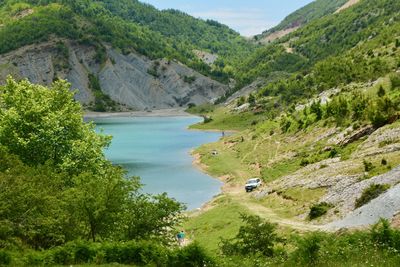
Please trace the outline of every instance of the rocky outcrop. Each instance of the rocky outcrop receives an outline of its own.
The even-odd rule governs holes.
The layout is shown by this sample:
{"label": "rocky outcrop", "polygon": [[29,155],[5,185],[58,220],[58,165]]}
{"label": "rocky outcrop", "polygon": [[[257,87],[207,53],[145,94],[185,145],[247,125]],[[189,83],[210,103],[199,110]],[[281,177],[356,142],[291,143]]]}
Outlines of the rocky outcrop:
{"label": "rocky outcrop", "polygon": [[[375,224],[382,218],[387,219],[392,219],[395,215],[399,213],[400,209],[400,184],[397,184],[392,188],[387,191],[377,198],[372,200],[372,201],[348,214],[345,218],[334,222],[330,224],[328,224],[328,228],[336,229],[345,228],[357,227]],[[395,176],[399,176],[399,168],[396,168],[386,176],[390,175]]]}
{"label": "rocky outcrop", "polygon": [[102,91],[115,101],[136,110],[170,108],[188,105],[190,103],[199,104],[213,101],[225,93],[228,87],[201,74],[176,61],[158,60],[151,60],[141,55],[132,53],[124,55],[112,48],[105,46],[106,61],[99,62],[96,56],[97,50],[91,46],[81,45],[68,40],[54,40],[43,44],[27,46],[7,54],[0,56],[0,82],[4,82],[6,76],[10,74],[18,78],[26,78],[32,82],[49,85],[56,78],[67,79],[71,84],[73,89],[77,89],[76,99],[84,104],[88,104],[94,100],[94,95],[91,89],[88,76],[92,74],[98,78]]}

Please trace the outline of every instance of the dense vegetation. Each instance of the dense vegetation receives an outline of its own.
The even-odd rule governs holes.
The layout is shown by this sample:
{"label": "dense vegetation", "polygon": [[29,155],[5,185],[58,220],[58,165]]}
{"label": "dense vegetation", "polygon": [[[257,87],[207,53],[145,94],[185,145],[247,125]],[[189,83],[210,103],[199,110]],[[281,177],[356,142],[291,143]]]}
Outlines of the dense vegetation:
{"label": "dense vegetation", "polygon": [[[226,26],[214,21],[206,21],[194,18],[184,13],[174,10],[160,11],[151,6],[135,0],[114,1],[102,0],[95,1],[79,0],[70,1],[58,0],[49,0],[43,1],[33,0],[19,1],[7,0],[0,3],[0,37],[0,54],[13,50],[28,44],[43,42],[55,36],[69,38],[87,44],[98,45],[102,42],[109,43],[124,53],[136,51],[153,59],[158,58],[176,59],[201,72],[226,83],[232,74],[226,66],[236,58],[245,56],[253,49],[253,45],[248,42],[237,33]],[[217,54],[221,57],[214,65],[210,66],[198,59],[194,53],[195,49]]]}
{"label": "dense vegetation", "polygon": [[[78,253],[91,253],[92,245],[86,242],[114,242],[146,240],[151,247],[166,251],[166,245],[173,244],[176,226],[181,222],[184,206],[164,194],[153,196],[140,193],[140,181],[134,177],[126,177],[125,172],[122,168],[113,165],[104,158],[103,149],[110,143],[110,137],[97,134],[92,123],[84,123],[80,105],[74,101],[68,84],[62,81],[55,82],[50,89],[24,81],[18,83],[8,78],[7,85],[0,87],[0,248],[12,251],[47,249],[84,239],[89,247]],[[70,252],[57,251],[58,256],[67,259]]]}
{"label": "dense vegetation", "polygon": [[260,77],[268,78],[277,71],[291,73],[291,79],[283,78],[279,81],[269,83],[264,91],[268,95],[279,95],[286,101],[293,101],[303,97],[309,97],[318,92],[344,84],[355,82],[373,80],[389,72],[398,68],[400,60],[399,49],[400,44],[399,37],[400,21],[397,15],[400,3],[394,0],[374,0],[372,1],[362,1],[358,4],[337,14],[332,14],[314,20],[300,29],[264,47],[259,48],[241,64],[237,66],[235,76],[239,82],[236,90]]}
{"label": "dense vegetation", "polygon": [[295,27],[299,27],[304,25],[312,21],[333,13],[340,7],[345,4],[348,0],[316,0],[289,15],[278,25],[264,32],[260,35],[255,36],[255,39],[258,40],[274,32],[283,30]]}
{"label": "dense vegetation", "polygon": [[398,253],[400,243],[400,231],[391,228],[389,222],[382,220],[368,231],[344,232],[340,234],[336,233],[324,233],[318,232],[305,234],[301,236],[296,234],[290,235],[282,235],[277,230],[277,226],[256,216],[242,216],[243,224],[240,228],[236,236],[230,240],[222,240],[221,244],[222,260],[221,265],[226,266],[363,266],[367,265],[376,266],[394,266],[399,263],[400,257]]}

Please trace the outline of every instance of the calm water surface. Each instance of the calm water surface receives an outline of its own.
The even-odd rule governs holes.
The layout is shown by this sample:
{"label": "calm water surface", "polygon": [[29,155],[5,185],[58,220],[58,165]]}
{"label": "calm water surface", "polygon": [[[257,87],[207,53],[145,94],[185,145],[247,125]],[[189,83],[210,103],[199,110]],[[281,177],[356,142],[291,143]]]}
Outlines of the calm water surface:
{"label": "calm water surface", "polygon": [[128,171],[130,175],[139,176],[144,186],[143,191],[149,193],[160,193],[167,192],[169,196],[174,198],[186,204],[189,210],[197,208],[209,200],[220,192],[221,183],[193,167],[192,163],[193,159],[190,154],[190,150],[203,144],[217,141],[221,134],[211,132],[189,131],[187,127],[202,120],[196,117],[128,117],[126,118],[99,118],[95,120],[98,131],[102,129],[104,133],[113,136],[112,144],[106,151],[107,158],[116,164],[124,166]]}

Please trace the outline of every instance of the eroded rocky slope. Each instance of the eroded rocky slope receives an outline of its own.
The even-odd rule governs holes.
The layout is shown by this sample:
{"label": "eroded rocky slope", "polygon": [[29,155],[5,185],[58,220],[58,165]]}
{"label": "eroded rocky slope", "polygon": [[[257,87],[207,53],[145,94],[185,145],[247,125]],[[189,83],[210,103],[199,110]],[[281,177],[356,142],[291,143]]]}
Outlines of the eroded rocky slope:
{"label": "eroded rocky slope", "polygon": [[151,60],[143,56],[133,53],[125,55],[110,47],[105,46],[103,60],[99,60],[98,51],[95,47],[82,45],[66,40],[54,40],[43,44],[27,46],[7,54],[0,55],[0,79],[2,83],[9,74],[19,78],[26,78],[35,83],[49,84],[55,79],[60,78],[67,79],[72,85],[72,89],[78,89],[76,97],[81,103],[86,104],[93,102],[95,97],[89,75],[93,75],[98,81],[102,92],[108,95],[113,100],[129,108],[140,110],[149,109],[159,109],[185,106],[190,103],[199,104],[212,101],[222,95],[227,90],[227,86],[217,82],[199,73],[176,61],[160,60]]}

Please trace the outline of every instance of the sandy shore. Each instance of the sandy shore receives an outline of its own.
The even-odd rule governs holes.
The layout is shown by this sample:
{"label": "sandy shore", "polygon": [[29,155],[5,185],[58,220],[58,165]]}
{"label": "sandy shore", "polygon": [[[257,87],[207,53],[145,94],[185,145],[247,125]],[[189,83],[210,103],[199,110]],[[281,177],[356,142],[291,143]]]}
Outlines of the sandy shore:
{"label": "sandy shore", "polygon": [[119,112],[93,112],[89,111],[85,112],[84,117],[87,118],[99,118],[120,117],[164,117],[185,116],[194,116],[184,111],[186,110],[181,108],[178,108],[174,109],[166,109],[147,111],[141,111]]}

